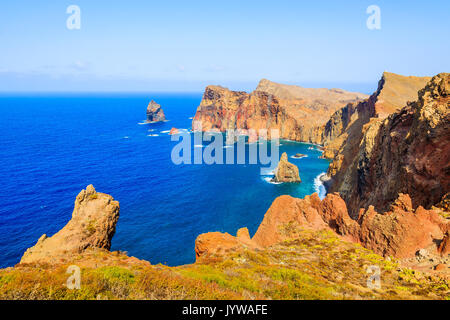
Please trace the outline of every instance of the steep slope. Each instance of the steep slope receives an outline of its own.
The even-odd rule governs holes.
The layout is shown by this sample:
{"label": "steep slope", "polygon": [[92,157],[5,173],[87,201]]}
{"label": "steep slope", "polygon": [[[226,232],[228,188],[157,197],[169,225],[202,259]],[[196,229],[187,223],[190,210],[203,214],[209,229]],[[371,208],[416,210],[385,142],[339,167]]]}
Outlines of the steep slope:
{"label": "steep slope", "polygon": [[82,252],[88,248],[97,248],[109,250],[111,246],[111,241],[114,234],[119,216],[119,203],[110,196],[102,193],[97,193],[93,186],[89,185],[86,190],[82,190],[76,198],[72,218],[63,229],[51,237],[47,237],[45,234],[41,236],[35,246],[28,249],[24,254],[20,263],[29,263],[41,261],[54,262],[60,259],[64,259],[68,256]]}
{"label": "steep slope", "polygon": [[[396,209],[387,215],[375,214],[383,222],[380,229],[372,213],[366,218],[368,222],[357,223],[349,218],[343,200],[337,195],[329,195],[322,202],[316,194],[301,200],[286,196],[279,197],[266,214],[257,234],[251,239],[247,228],[239,229],[236,237],[216,232],[200,235],[196,241],[197,260],[195,264],[173,267],[153,265],[146,261],[127,256],[123,251],[109,252],[107,245],[98,245],[97,238],[71,237],[66,239],[75,251],[62,251],[56,246],[46,246],[46,255],[0,271],[0,299],[219,299],[445,299],[449,296],[448,269],[445,264],[435,271],[426,273],[402,267],[396,259],[387,259],[354,243],[358,239],[373,239],[363,236],[366,224],[381,234],[379,239],[388,234],[394,235],[394,245],[389,248],[404,247],[405,231],[407,236],[415,233],[414,225],[404,224],[403,220],[418,223],[426,223],[437,232],[448,225],[438,216],[431,220],[427,218],[428,214],[409,212],[407,197],[402,197],[396,205]],[[63,234],[83,234],[87,226],[80,217],[113,217],[113,219],[99,219],[95,230],[110,230],[115,224],[119,205],[109,196],[95,192],[94,187],[90,186],[77,197],[75,214],[66,226],[51,239]],[[72,271],[75,266],[80,268],[80,289],[69,289],[66,284],[74,274],[68,273],[69,265]],[[373,265],[380,269],[382,286],[371,286],[368,272]],[[418,237],[417,246],[427,245],[430,237],[424,232],[425,237]],[[406,228],[401,232],[395,232],[399,224]],[[110,242],[111,231],[105,233]],[[439,247],[447,245],[444,238]],[[98,205],[107,201],[110,205]],[[379,247],[384,242],[376,242]]]}
{"label": "steep slope", "polygon": [[346,148],[350,150],[354,150],[354,145],[359,145],[362,138],[363,127],[374,117],[380,119],[384,119],[390,114],[404,107],[408,101],[415,101],[417,98],[417,92],[424,87],[431,78],[425,77],[403,76],[388,72],[384,72],[378,84],[377,91],[364,101],[357,103],[350,103],[344,107],[336,111],[330,118],[325,125],[323,136],[325,145],[324,158],[333,159],[340,150],[341,158],[345,152],[341,148],[347,144]]}
{"label": "steep slope", "polygon": [[278,129],[280,133],[280,138],[316,143],[322,143],[324,126],[332,113],[350,102],[360,101],[365,95],[337,89],[313,89],[279,84],[262,79],[256,90],[251,93],[232,91],[219,86],[208,86],[205,91],[200,105],[193,120],[193,129],[207,131],[213,130],[224,131],[231,129],[255,130],[264,129]]}
{"label": "steep slope", "polygon": [[[406,193],[411,196],[413,207],[421,205],[428,208],[440,202],[445,193],[450,189],[450,151],[449,74],[438,74],[417,94],[419,98],[386,118],[373,118],[366,120],[360,117],[349,126],[344,134],[343,143],[329,169],[329,174],[333,179],[331,191],[340,193],[346,202],[353,218],[358,215],[359,208],[366,208],[373,204],[378,211],[387,210],[389,206],[397,197],[399,193]],[[378,115],[376,110],[386,110],[383,106],[392,107],[393,103],[379,102],[387,82],[381,80],[379,90],[369,100],[358,105],[356,110],[367,109],[366,116],[371,114]]]}

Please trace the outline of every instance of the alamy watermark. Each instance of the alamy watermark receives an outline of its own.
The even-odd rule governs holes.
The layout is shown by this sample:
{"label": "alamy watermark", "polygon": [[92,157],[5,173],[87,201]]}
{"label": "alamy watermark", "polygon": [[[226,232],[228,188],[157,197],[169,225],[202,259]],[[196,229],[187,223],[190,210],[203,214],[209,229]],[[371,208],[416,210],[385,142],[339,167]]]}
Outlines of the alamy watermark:
{"label": "alamy watermark", "polygon": [[77,30],[81,29],[81,10],[79,6],[75,5],[71,5],[67,7],[66,12],[66,13],[71,15],[66,19],[66,25],[67,29],[72,30]]}
{"label": "alamy watermark", "polygon": [[81,289],[81,270],[78,266],[74,265],[71,265],[67,268],[66,273],[71,275],[67,278],[66,284],[67,288],[72,290],[75,289]]}
{"label": "alamy watermark", "polygon": [[380,30],[381,28],[381,10],[379,6],[375,5],[371,5],[366,9],[366,13],[370,15],[367,19],[366,24],[367,28],[370,30]]}
{"label": "alamy watermark", "polygon": [[367,278],[367,287],[371,289],[380,289],[381,287],[381,270],[379,266],[375,265],[370,265],[365,272],[371,275]]}
{"label": "alamy watermark", "polygon": [[[182,132],[171,135],[171,141],[180,141],[172,150],[171,155],[172,162],[177,165],[182,164],[260,164],[268,167],[262,168],[261,171],[269,169],[274,169],[278,163],[279,157],[279,129],[262,129],[258,130],[248,129],[241,129],[227,130],[225,134],[221,132],[215,131],[203,132],[200,120],[193,123],[193,135],[189,132]],[[207,141],[207,145],[202,144]]]}

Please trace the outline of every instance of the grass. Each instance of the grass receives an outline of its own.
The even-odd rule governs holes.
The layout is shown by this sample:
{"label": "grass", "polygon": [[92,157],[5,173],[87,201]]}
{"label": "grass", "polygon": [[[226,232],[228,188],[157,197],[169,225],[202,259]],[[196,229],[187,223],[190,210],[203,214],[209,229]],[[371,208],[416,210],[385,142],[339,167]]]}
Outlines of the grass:
{"label": "grass", "polygon": [[[89,250],[69,262],[58,266],[44,265],[19,265],[14,268],[0,270],[0,299],[449,299],[449,285],[446,280],[401,267],[395,259],[386,259],[356,244],[343,241],[330,231],[313,232],[299,231],[297,240],[287,241],[267,249],[253,251],[245,249],[227,254],[225,257],[209,257],[201,260],[196,264],[173,267],[154,265],[128,256],[121,252],[109,252],[102,250]],[[67,268],[71,263],[81,267],[81,290],[69,290],[65,284],[68,277]],[[381,273],[381,289],[371,289],[367,287],[367,268],[373,265],[379,266]]]}

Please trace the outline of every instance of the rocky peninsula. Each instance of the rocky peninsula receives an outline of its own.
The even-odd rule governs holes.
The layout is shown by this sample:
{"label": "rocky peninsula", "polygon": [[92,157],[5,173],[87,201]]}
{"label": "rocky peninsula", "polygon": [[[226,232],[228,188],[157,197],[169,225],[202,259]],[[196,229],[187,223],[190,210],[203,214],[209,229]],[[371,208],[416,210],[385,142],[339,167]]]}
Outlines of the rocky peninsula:
{"label": "rocky peninsula", "polygon": [[250,93],[239,91],[232,91],[220,86],[208,86],[205,90],[202,100],[193,120],[192,130],[197,130],[200,123],[202,131],[225,131],[229,129],[252,129],[257,131],[261,129],[268,129],[270,139],[270,129],[278,129],[280,133],[280,138],[284,139],[322,144],[324,135],[324,128],[331,115],[337,110],[352,102],[356,103],[368,97],[364,94],[354,93],[339,89],[321,89],[305,88],[293,85],[284,85],[262,79],[255,90]]}
{"label": "rocky peninsula", "polygon": [[[442,73],[430,78],[405,77],[384,72],[376,92],[365,100],[352,102],[333,110],[328,121],[317,127],[299,124],[288,112],[284,99],[301,90],[264,82],[260,86],[273,93],[257,90],[251,94],[230,91],[219,87],[207,87],[196,117],[208,126],[221,130],[235,126],[273,125],[282,129],[285,134],[303,141],[317,139],[325,144],[325,154],[332,160],[327,177],[330,191],[322,201],[316,193],[300,199],[285,195],[276,198],[266,213],[253,238],[244,225],[235,236],[228,233],[212,232],[199,235],[195,242],[196,263],[175,267],[150,264],[119,251],[109,252],[119,215],[119,203],[108,195],[96,192],[90,185],[77,196],[71,219],[63,229],[51,237],[43,235],[33,247],[28,249],[15,267],[0,270],[0,299],[448,299],[450,292],[450,183],[450,74]],[[66,270],[71,264],[81,268],[83,287],[79,290],[70,290],[65,286]],[[276,174],[289,180],[301,177],[283,153]],[[374,265],[381,269],[382,288],[367,288],[367,268]],[[311,104],[297,104],[299,110],[313,108]],[[318,128],[318,135],[312,134]]]}

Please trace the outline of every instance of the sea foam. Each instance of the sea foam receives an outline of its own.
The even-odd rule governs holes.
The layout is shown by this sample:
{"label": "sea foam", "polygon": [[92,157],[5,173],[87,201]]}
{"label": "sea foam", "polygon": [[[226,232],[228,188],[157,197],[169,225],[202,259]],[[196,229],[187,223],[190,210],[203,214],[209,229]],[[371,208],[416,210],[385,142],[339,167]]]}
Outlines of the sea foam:
{"label": "sea foam", "polygon": [[326,193],[326,189],[321,179],[322,177],[326,175],[326,174],[327,173],[323,172],[317,176],[314,180],[314,188],[315,190],[318,194],[320,199],[322,200],[325,198],[327,191]]}

